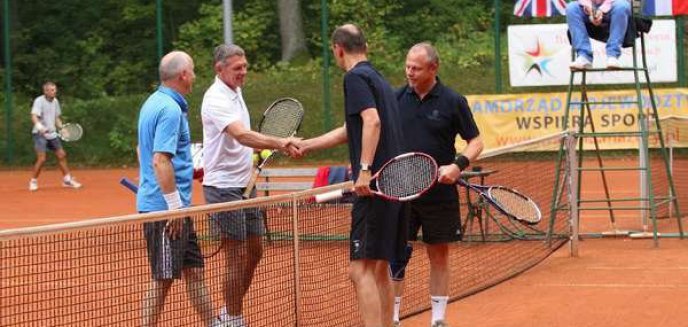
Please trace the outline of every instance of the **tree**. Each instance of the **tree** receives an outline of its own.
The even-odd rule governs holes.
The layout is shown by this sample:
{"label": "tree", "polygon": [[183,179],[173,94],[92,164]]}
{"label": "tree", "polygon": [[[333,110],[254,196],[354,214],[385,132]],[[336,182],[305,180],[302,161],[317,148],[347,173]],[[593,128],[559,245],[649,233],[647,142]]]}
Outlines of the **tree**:
{"label": "tree", "polygon": [[282,61],[290,61],[299,57],[308,55],[305,35],[303,29],[303,25],[300,4],[300,0],[279,0],[278,4],[280,27]]}

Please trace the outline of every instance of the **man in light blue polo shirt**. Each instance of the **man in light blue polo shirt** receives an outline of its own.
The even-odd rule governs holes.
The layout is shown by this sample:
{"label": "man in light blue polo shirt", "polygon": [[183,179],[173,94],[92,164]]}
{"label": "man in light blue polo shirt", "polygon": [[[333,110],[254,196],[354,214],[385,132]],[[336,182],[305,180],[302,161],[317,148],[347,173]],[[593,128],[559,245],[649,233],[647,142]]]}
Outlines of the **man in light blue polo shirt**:
{"label": "man in light blue polo shirt", "polygon": [[[141,108],[138,125],[139,158],[140,164],[140,183],[137,195],[137,211],[142,212],[172,210],[188,207],[191,201],[191,187],[193,171],[192,157],[190,151],[190,135],[187,117],[188,105],[183,96],[190,93],[195,77],[193,60],[187,53],[174,51],[162,57],[159,68],[162,85],[146,101]],[[204,263],[191,219],[185,218],[143,224],[152,276],[150,286],[144,298],[142,326],[156,326],[166,297],[174,279],[186,278],[188,296],[196,311],[206,326],[213,326],[212,304],[204,280]],[[171,249],[165,252],[166,244]]]}

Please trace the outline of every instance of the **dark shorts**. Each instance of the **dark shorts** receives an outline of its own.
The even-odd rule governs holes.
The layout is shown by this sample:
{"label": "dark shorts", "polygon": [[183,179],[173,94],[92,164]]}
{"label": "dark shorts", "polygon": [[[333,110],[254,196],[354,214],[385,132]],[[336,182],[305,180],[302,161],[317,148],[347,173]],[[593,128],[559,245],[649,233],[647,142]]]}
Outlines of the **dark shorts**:
{"label": "dark shorts", "polygon": [[172,241],[164,232],[167,221],[161,221],[150,223],[144,223],[143,228],[147,246],[148,258],[152,276],[154,280],[180,279],[182,274],[182,270],[186,268],[204,268],[204,263],[200,248],[198,244],[197,236],[191,218],[184,218],[184,222],[181,237]]}
{"label": "dark shorts", "polygon": [[[245,208],[243,209],[215,213],[210,215],[211,221],[221,234],[225,238],[233,240],[246,240],[250,235],[261,236],[265,235],[264,214],[259,208]],[[203,190],[205,199],[207,204],[218,203],[222,203],[243,200],[242,196],[245,188],[218,188],[204,185]],[[255,198],[256,194],[255,188],[251,196]]]}
{"label": "dark shorts", "polygon": [[51,139],[47,139],[42,135],[36,133],[32,135],[34,145],[34,149],[38,152],[46,152],[46,150],[50,150],[54,152],[62,148],[61,140],[58,138]]}
{"label": "dark shorts", "polygon": [[404,255],[407,237],[407,226],[400,203],[384,200],[378,197],[359,197],[354,200],[351,214],[352,218],[350,240],[350,260],[368,259],[392,261]]}
{"label": "dark shorts", "polygon": [[447,243],[459,241],[461,237],[459,205],[458,201],[426,202],[419,202],[413,201],[405,204],[405,213],[408,220],[409,228],[409,240],[413,241],[417,240],[418,231],[422,228],[422,239],[424,243],[431,244]]}

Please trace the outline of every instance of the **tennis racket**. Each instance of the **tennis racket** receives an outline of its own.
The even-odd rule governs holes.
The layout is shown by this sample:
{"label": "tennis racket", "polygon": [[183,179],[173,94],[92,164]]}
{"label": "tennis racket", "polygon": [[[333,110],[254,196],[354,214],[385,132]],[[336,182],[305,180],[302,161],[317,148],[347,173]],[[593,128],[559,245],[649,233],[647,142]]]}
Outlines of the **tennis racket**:
{"label": "tennis racket", "polygon": [[58,134],[61,140],[68,142],[77,141],[83,136],[83,130],[80,124],[74,123],[65,123],[59,131]]}
{"label": "tennis racket", "polygon": [[191,151],[193,166],[193,179],[203,181],[204,174],[203,157],[203,143],[191,143]]}
{"label": "tennis racket", "polygon": [[[197,220],[197,230],[204,230],[208,231],[208,236],[204,237],[199,237],[198,241],[202,256],[206,259],[211,258],[221,251],[225,243],[213,232],[220,232],[219,224],[215,217],[210,217],[207,219],[201,219]],[[169,238],[163,231],[163,235],[161,239],[161,244],[163,253],[162,257],[170,256],[170,242]],[[138,187],[136,183],[127,178],[120,179],[120,184],[136,194],[138,191]]]}
{"label": "tennis racket", "polygon": [[[426,192],[436,183],[437,179],[438,166],[434,159],[430,156],[424,153],[416,152],[405,153],[393,158],[383,165],[381,169],[372,176],[371,181],[375,181],[376,190],[372,190],[373,194],[388,200],[395,201],[409,201],[418,198]],[[340,198],[347,194],[353,193],[353,190],[338,190],[321,194],[315,196],[316,202],[320,203]]]}
{"label": "tennis racket", "polygon": [[[270,136],[282,138],[294,136],[298,130],[303,120],[304,114],[304,108],[298,100],[291,98],[281,98],[272,103],[264,112],[258,131],[262,134]],[[243,194],[243,198],[249,198],[254,188],[261,171],[274,155],[277,151],[272,150],[253,171],[251,177]]]}
{"label": "tennis racket", "polygon": [[462,186],[477,193],[496,209],[500,212],[508,217],[529,225],[534,225],[540,222],[541,218],[541,212],[537,205],[528,197],[512,189],[501,186],[485,186],[470,183],[460,178],[457,183]]}

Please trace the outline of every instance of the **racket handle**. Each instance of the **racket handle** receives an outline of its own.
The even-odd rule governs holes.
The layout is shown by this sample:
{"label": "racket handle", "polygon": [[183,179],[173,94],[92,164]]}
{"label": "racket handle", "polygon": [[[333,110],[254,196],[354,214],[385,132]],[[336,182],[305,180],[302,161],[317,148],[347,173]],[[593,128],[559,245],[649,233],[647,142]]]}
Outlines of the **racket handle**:
{"label": "racket handle", "polygon": [[260,173],[260,168],[256,168],[252,175],[242,196],[244,200],[245,199],[249,199],[252,192],[254,188]]}
{"label": "racket handle", "polygon": [[120,184],[126,187],[134,193],[136,194],[138,191],[138,186],[133,182],[127,178],[123,178],[120,180]]}
{"label": "racket handle", "polygon": [[319,194],[315,196],[315,200],[317,203],[321,203],[341,198],[346,194],[344,193],[350,193],[345,191],[340,189],[341,190],[337,190]]}

